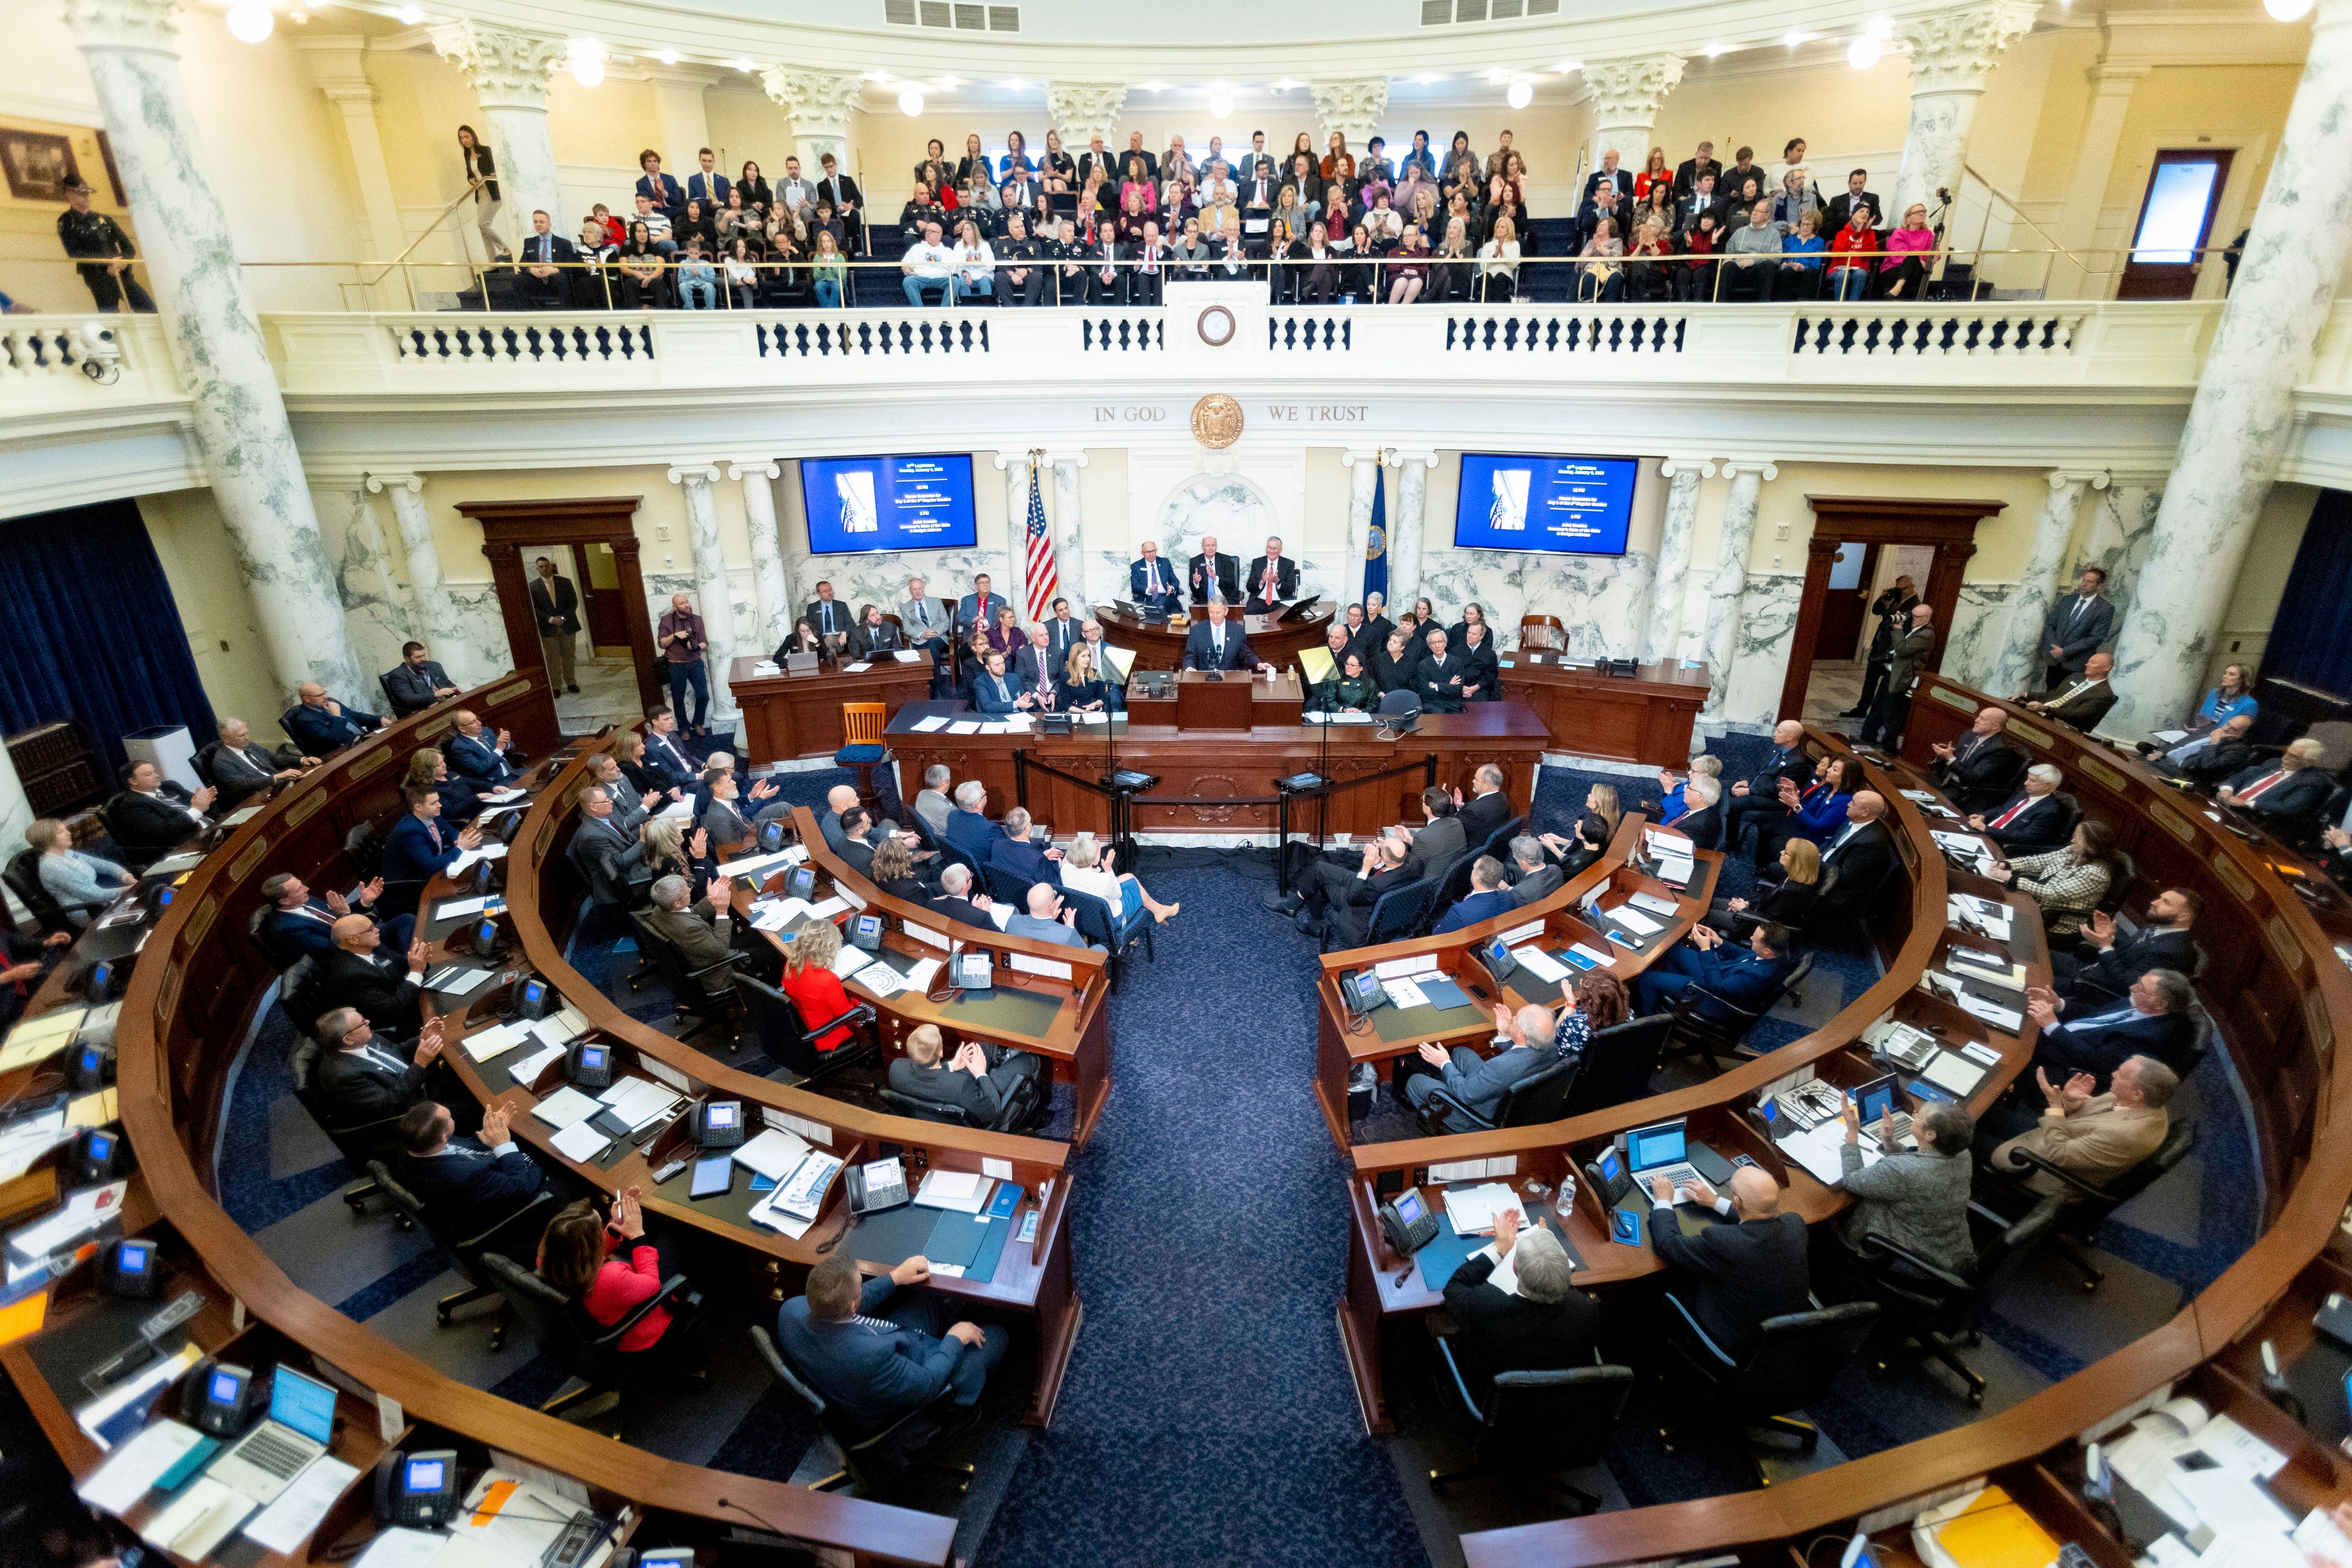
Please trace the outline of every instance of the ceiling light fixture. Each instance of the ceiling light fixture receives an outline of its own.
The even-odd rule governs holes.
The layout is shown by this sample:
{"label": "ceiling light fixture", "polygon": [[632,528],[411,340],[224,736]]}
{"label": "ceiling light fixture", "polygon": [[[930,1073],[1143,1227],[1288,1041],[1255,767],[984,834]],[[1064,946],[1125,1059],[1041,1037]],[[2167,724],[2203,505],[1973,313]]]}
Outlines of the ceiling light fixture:
{"label": "ceiling light fixture", "polygon": [[953,89],[961,85],[960,79],[952,76],[943,76],[937,79],[940,89],[945,90]]}
{"label": "ceiling light fixture", "polygon": [[400,6],[395,13],[396,19],[405,26],[415,26],[424,22],[425,14],[421,6],[415,4],[406,4]]}
{"label": "ceiling light fixture", "polygon": [[1209,112],[1213,120],[1222,121],[1230,118],[1234,110],[1234,101],[1230,93],[1221,89],[1213,92],[1208,101]]}
{"label": "ceiling light fixture", "polygon": [[1507,103],[1514,110],[1524,110],[1531,102],[1533,95],[1532,82],[1522,76],[1512,80],[1506,95]]}
{"label": "ceiling light fixture", "polygon": [[664,66],[676,66],[681,58],[676,48],[665,47],[657,52],[656,58]]}
{"label": "ceiling light fixture", "polygon": [[236,0],[226,15],[226,24],[233,37],[248,44],[257,44],[267,39],[274,29],[274,14],[267,0]]}
{"label": "ceiling light fixture", "polygon": [[2264,8],[2273,18],[2284,22],[2292,22],[2300,20],[2310,13],[2314,6],[2314,0],[2264,0]]}
{"label": "ceiling light fixture", "polygon": [[1554,68],[1560,74],[1565,75],[1581,71],[1581,61],[1567,59],[1559,62]]}
{"label": "ceiling light fixture", "polygon": [[1848,47],[1847,57],[1850,66],[1855,70],[1865,71],[1874,68],[1884,56],[1884,46],[1875,36],[1866,33],[1856,37]]}
{"label": "ceiling light fixture", "polygon": [[1727,46],[1718,41],[1709,41],[1705,47],[1705,53],[1708,58],[1713,59],[1727,52]]}
{"label": "ceiling light fixture", "polygon": [[1156,79],[1139,84],[1142,89],[1157,94],[1165,90],[1168,84]]}
{"label": "ceiling light fixture", "polygon": [[901,88],[897,97],[898,105],[903,113],[910,117],[919,117],[925,109],[925,97],[919,86],[909,81]]}
{"label": "ceiling light fixture", "polygon": [[1299,84],[1293,79],[1286,78],[1274,84],[1274,90],[1284,92],[1295,89]]}
{"label": "ceiling light fixture", "polygon": [[732,63],[734,68],[741,73],[750,74],[757,68],[754,61],[747,57],[738,57]]}
{"label": "ceiling light fixture", "polygon": [[569,71],[577,84],[584,88],[593,88],[601,84],[605,75],[605,65],[602,47],[593,37],[575,41],[569,47]]}
{"label": "ceiling light fixture", "polygon": [[1013,91],[1018,91],[1024,90],[1027,84],[1020,79],[1014,79],[1003,81],[1000,85],[1003,89]]}
{"label": "ceiling light fixture", "polygon": [[1792,50],[1796,48],[1806,40],[1806,35],[1798,29],[1790,29],[1784,37],[1783,41],[1787,47]]}

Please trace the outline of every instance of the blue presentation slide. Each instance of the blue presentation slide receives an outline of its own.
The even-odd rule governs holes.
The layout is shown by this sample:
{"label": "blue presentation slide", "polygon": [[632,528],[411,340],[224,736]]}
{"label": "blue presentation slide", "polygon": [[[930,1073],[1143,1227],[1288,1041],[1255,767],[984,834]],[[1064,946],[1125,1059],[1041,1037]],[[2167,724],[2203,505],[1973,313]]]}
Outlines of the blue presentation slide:
{"label": "blue presentation slide", "polygon": [[1465,453],[1461,463],[1454,543],[1460,547],[1618,556],[1626,551],[1638,460],[1630,458],[1563,458]]}
{"label": "blue presentation slide", "polygon": [[971,464],[969,454],[801,460],[803,498],[813,553],[835,553],[968,548],[977,544]]}

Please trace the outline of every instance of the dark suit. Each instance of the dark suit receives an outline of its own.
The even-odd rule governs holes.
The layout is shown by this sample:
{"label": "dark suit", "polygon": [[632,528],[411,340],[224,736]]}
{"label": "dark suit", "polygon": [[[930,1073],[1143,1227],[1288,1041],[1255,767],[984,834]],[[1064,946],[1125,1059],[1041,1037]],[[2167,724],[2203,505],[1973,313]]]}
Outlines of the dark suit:
{"label": "dark suit", "polygon": [[1227,603],[1237,606],[1243,604],[1237,556],[1220,552],[1212,564],[1198,553],[1189,560],[1186,571],[1186,584],[1191,603],[1195,605],[1206,605],[1211,595],[1211,577],[1213,573],[1215,593]]}
{"label": "dark suit", "polygon": [[1687,812],[1671,826],[1687,835],[1696,848],[1717,849],[1724,847],[1724,806],[1719,804]]}
{"label": "dark suit", "polygon": [[943,1334],[950,1321],[942,1299],[919,1289],[903,1293],[886,1274],[864,1282],[857,1313],[844,1322],[823,1322],[812,1318],[804,1295],[786,1302],[779,1315],[776,1339],[785,1359],[858,1434],[874,1434],[951,1391],[960,1405],[977,1404],[990,1369],[1010,1345],[1010,1333],[1000,1326],[985,1326],[983,1345],[971,1347]]}
{"label": "dark suit", "polygon": [[1432,655],[1424,656],[1415,668],[1412,687],[1425,710],[1439,712],[1461,712],[1474,682],[1475,673],[1471,661],[1459,647],[1449,646],[1443,659]]}
{"label": "dark suit", "polygon": [[1817,232],[1825,237],[1844,231],[1849,225],[1853,208],[1857,204],[1865,206],[1872,212],[1874,225],[1884,227],[1886,222],[1885,206],[1877,195],[1865,190],[1858,198],[1849,190],[1842,190],[1827,201],[1822,222]]}
{"label": "dark suit", "polygon": [[1723,846],[1737,848],[1748,815],[1763,813],[1767,823],[1784,810],[1778,797],[1779,782],[1784,777],[1794,781],[1801,791],[1811,783],[1812,763],[1801,745],[1785,748],[1774,747],[1767,754],[1758,772],[1746,780],[1748,794],[1736,796],[1727,783],[1718,808],[1723,814],[1726,828]]}
{"label": "dark suit", "polygon": [[206,769],[217,793],[212,810],[215,816],[226,816],[251,797],[275,786],[278,771],[299,766],[300,754],[290,746],[273,752],[250,743],[240,751],[219,745],[211,749]]}
{"label": "dark suit", "polygon": [[322,899],[314,898],[296,910],[273,910],[264,917],[259,933],[265,947],[282,967],[305,955],[322,962],[337,952],[331,930],[337,918]]}
{"label": "dark suit", "polygon": [[1028,839],[1015,840],[1000,834],[991,847],[987,863],[991,868],[1018,878],[1028,883],[1044,882],[1059,886],[1059,862],[1048,859],[1036,843]]}
{"label": "dark suit", "polygon": [[[1539,901],[1559,890],[1565,881],[1565,873],[1559,866],[1547,863],[1517,878],[1510,889],[1516,906],[1525,907]],[[1506,867],[1510,870],[1516,870],[1516,867]]]}
{"label": "dark suit", "polygon": [[1459,901],[1433,926],[1433,934],[1444,934],[1503,914],[1517,907],[1517,900],[1508,888],[1486,891],[1473,891]]}
{"label": "dark suit", "polygon": [[381,678],[397,715],[403,716],[423,710],[441,700],[436,693],[438,689],[454,687],[455,683],[436,661],[427,660],[419,666],[404,661]]}
{"label": "dark suit", "polygon": [[[1141,557],[1130,563],[1130,598],[1148,615],[1164,616],[1183,604],[1183,595],[1174,568],[1168,561],[1155,557],[1150,563]],[[1148,579],[1148,569],[1156,574],[1158,586],[1156,592]]]}
{"label": "dark suit", "polygon": [[695,758],[675,734],[657,734],[648,730],[646,734],[645,766],[664,788],[690,788],[698,784],[702,771]]}
{"label": "dark suit", "polygon": [[1268,584],[1269,559],[1263,555],[1251,561],[1244,581],[1246,596],[1245,610],[1249,613],[1265,614],[1275,602],[1291,603],[1298,597],[1298,570],[1297,563],[1286,555],[1274,563],[1271,595],[1267,591]]}
{"label": "dark suit", "polygon": [[1023,689],[1016,678],[1009,673],[1001,677],[983,672],[974,677],[971,701],[982,715],[998,715],[1017,711],[1017,699]]}
{"label": "dark suit", "polygon": [[2086,732],[2094,729],[2114,706],[2117,699],[2111,681],[2103,679],[2095,683],[2074,681],[2055,687],[2042,697],[2044,715]]}
{"label": "dark suit", "polygon": [[723,214],[727,209],[727,196],[733,184],[729,177],[714,170],[707,174],[698,170],[687,177],[684,189],[687,199],[699,200],[705,212],[715,215]]}
{"label": "dark suit", "polygon": [[1587,1364],[1599,1325],[1600,1310],[1591,1297],[1572,1288],[1560,1301],[1546,1304],[1508,1293],[1487,1282],[1496,1264],[1490,1258],[1475,1257],[1465,1259],[1443,1289],[1445,1305],[1458,1330],[1456,1351],[1475,1396],[1483,1396],[1496,1372],[1564,1370]]}
{"label": "dark suit", "polygon": [[682,186],[674,175],[664,173],[656,176],[641,174],[635,183],[633,194],[646,196],[655,207],[674,216],[684,207],[686,198]]}
{"label": "dark suit", "polygon": [[1465,701],[1490,701],[1499,700],[1499,665],[1491,634],[1475,647],[1465,637],[1457,640],[1449,637],[1449,647],[1459,651],[1469,666],[1471,677],[1465,679],[1464,689]]}
{"label": "dark suit", "polygon": [[281,717],[281,727],[301,749],[301,754],[322,757],[351,744],[374,730],[382,721],[376,715],[357,710],[345,702],[339,713],[299,704]]}
{"label": "dark suit", "polygon": [[[2266,760],[2241,770],[2227,780],[2227,786],[2240,798],[2236,808],[2290,836],[2310,829],[2328,799],[2335,781],[2319,766],[2307,765],[2289,774],[2275,761]],[[2260,794],[2250,802],[2242,798],[2250,791],[2259,788]]]}
{"label": "dark suit", "polygon": [[1505,791],[1498,789],[1487,794],[1471,796],[1456,812],[1455,817],[1463,825],[1466,846],[1479,847],[1514,816],[1509,800]]}
{"label": "dark suit", "polygon": [[1706,174],[1715,174],[1720,190],[1723,167],[1718,160],[1710,158],[1702,164],[1696,158],[1684,160],[1677,167],[1674,183],[1677,195],[1686,199],[1696,191],[1697,179]]}
{"label": "dark suit", "polygon": [[1806,1226],[1801,1216],[1785,1212],[1733,1225],[1710,1226],[1693,1237],[1684,1237],[1672,1207],[1653,1205],[1647,1225],[1653,1248],[1690,1280],[1674,1279],[1669,1285],[1715,1345],[1735,1359],[1743,1358],[1755,1344],[1764,1319],[1810,1310]]}
{"label": "dark suit", "polygon": [[455,826],[438,821],[427,822],[412,812],[404,813],[386,837],[382,859],[382,873],[387,883],[423,883],[448,867],[459,854]]}
{"label": "dark suit", "polygon": [[1456,814],[1436,818],[1427,823],[1411,837],[1406,864],[1425,876],[1448,864],[1466,848],[1466,838],[1461,816]]}
{"label": "dark suit", "polygon": [[1362,945],[1372,908],[1383,894],[1422,879],[1420,868],[1410,865],[1378,870],[1368,878],[1357,879],[1355,869],[1335,862],[1322,862],[1316,868],[1311,885],[1317,897],[1326,900],[1335,939],[1342,946]]}
{"label": "dark suit", "polygon": [[[2085,600],[2078,595],[2069,595],[2053,605],[2046,617],[2038,658],[2045,664],[2053,687],[2059,685],[2061,676],[2079,679],[2089,658],[2116,633],[2115,605],[2101,593]],[[2060,656],[2051,659],[2047,650],[2053,646],[2062,649]]]}
{"label": "dark suit", "polygon": [[167,780],[152,795],[124,789],[110,800],[103,814],[114,841],[134,860],[151,861],[208,827],[208,822],[192,807],[190,795],[183,786]]}
{"label": "dark suit", "polygon": [[445,753],[450,771],[461,778],[489,788],[504,787],[521,775],[496,747],[497,735],[486,728],[479,738],[458,734],[452,738]]}
{"label": "dark suit", "polygon": [[[1776,991],[1797,963],[1793,957],[1763,958],[1748,946],[1726,942],[1704,952],[1687,945],[1668,949],[1636,982],[1639,1016],[1668,1010],[1692,984],[1699,984],[1724,1002],[1748,1012]],[[1702,999],[1699,1016],[1722,1024],[1733,1020]]]}
{"label": "dark suit", "polygon": [[1971,812],[2010,798],[2029,759],[1998,735],[1983,736],[1970,731],[1954,742],[1954,757],[1929,769],[1932,778],[1962,810]]}
{"label": "dark suit", "polygon": [[625,906],[628,899],[629,871],[643,863],[646,851],[643,840],[623,832],[610,818],[595,818],[583,816],[566,852],[584,875],[593,901],[600,905]]}
{"label": "dark suit", "polygon": [[1049,647],[1041,652],[1034,645],[1024,643],[1014,654],[1007,674],[1018,692],[1037,695],[1041,700],[1051,696],[1064,661],[1063,657]]}
{"label": "dark suit", "polygon": [[1839,913],[1868,913],[1858,910],[1859,901],[1875,890],[1896,862],[1888,829],[1883,820],[1861,825],[1850,824],[1822,847],[1821,902]]}
{"label": "dark suit", "polygon": [[2162,762],[2183,775],[2204,787],[2212,788],[2257,763],[2251,743],[2242,738],[2197,738],[2183,742],[2160,755]]}
{"label": "dark suit", "polygon": [[929,907],[943,918],[967,926],[992,931],[995,925],[989,914],[967,899],[940,895],[929,900]]}
{"label": "dark suit", "polygon": [[837,634],[845,637],[852,632],[855,622],[855,613],[849,605],[837,600],[813,600],[805,606],[801,618],[821,635]]}
{"label": "dark suit", "polygon": [[2139,977],[2155,968],[2169,969],[2193,978],[2196,966],[2196,949],[2189,931],[2168,928],[2146,928],[2127,941],[2120,935],[2105,952],[2085,944],[2077,953],[2053,953],[2052,963],[2054,986],[2074,1009],[2124,996]]}
{"label": "dark suit", "polygon": [[[1042,623],[1048,636],[1048,649],[1051,659],[1051,673],[1058,677],[1072,647],[1084,640],[1081,620],[1075,617],[1066,618],[1049,618]],[[1096,672],[1098,679],[1102,673],[1098,668]]]}
{"label": "dark suit", "polygon": [[1246,643],[1243,621],[1230,616],[1223,626],[1220,642],[1210,620],[1193,622],[1188,633],[1183,668],[1197,670],[1256,669],[1260,662]]}
{"label": "dark suit", "polygon": [[866,659],[877,653],[896,651],[907,646],[898,627],[886,619],[871,626],[862,623],[851,628],[847,648],[852,659]]}
{"label": "dark suit", "polygon": [[2053,1083],[2061,1083],[2074,1072],[2088,1072],[2097,1080],[2095,1093],[2105,1093],[2115,1068],[2134,1055],[2145,1055],[2182,1072],[2197,1030],[2188,1014],[2141,1015],[2127,1000],[2106,1006],[2070,1006],[2069,1015],[2081,1014],[2079,1018],[2063,1016],[2057,1026],[2041,1033],[2034,1054],[2035,1064],[2046,1068]]}
{"label": "dark suit", "polygon": [[[2070,812],[2065,803],[2053,793],[2035,799],[2021,793],[1997,808],[1981,814],[1988,825],[1984,836],[2011,857],[2034,854],[2063,847],[2070,831]],[[2001,827],[1990,826],[2006,816],[2009,821]]]}
{"label": "dark suit", "polygon": [[1634,179],[1632,173],[1621,167],[1612,174],[1603,169],[1596,168],[1588,175],[1579,197],[1579,207],[1593,205],[1596,192],[1605,184],[1612,184],[1618,191],[1618,205],[1621,212],[1629,210],[1633,198]]}
{"label": "dark suit", "polygon": [[[580,629],[576,590],[572,581],[559,574],[551,581],[535,574],[530,581],[530,593],[541,637],[576,635]],[[551,617],[558,620],[561,625],[550,626]]]}
{"label": "dark suit", "polygon": [[992,1042],[981,1042],[989,1065],[985,1078],[949,1068],[945,1053],[936,1066],[926,1068],[903,1056],[890,1062],[887,1076],[889,1086],[900,1094],[959,1106],[974,1126],[1000,1131],[1013,1131],[1001,1125],[1008,1102],[1023,1079],[1036,1081],[1044,1066],[1042,1059],[1026,1052],[1007,1049]]}
{"label": "dark suit", "polygon": [[423,1088],[427,1068],[412,1064],[411,1048],[379,1037],[356,1050],[332,1049],[322,1052],[315,1079],[316,1094],[327,1104],[337,1126],[346,1127],[396,1117],[424,1098]]}
{"label": "dark suit", "polygon": [[393,953],[380,947],[372,958],[339,949],[318,963],[303,994],[306,1016],[296,1020],[306,1026],[337,1007],[359,1009],[380,1037],[412,1037],[421,1027],[421,988],[411,980],[405,953]]}
{"label": "dark suit", "polygon": [[967,856],[978,868],[988,864],[995,844],[1005,837],[1002,827],[980,814],[959,808],[950,811],[945,831],[946,842]]}
{"label": "dark suit", "polygon": [[537,277],[526,269],[530,266],[576,263],[581,258],[575,246],[569,240],[552,232],[545,235],[531,234],[525,237],[514,259],[516,294],[530,308],[559,309],[564,305],[573,274],[559,270],[550,277]]}
{"label": "dark suit", "polygon": [[442,1152],[424,1157],[403,1151],[397,1160],[397,1173],[404,1184],[437,1217],[457,1229],[478,1235],[505,1214],[520,1208],[542,1188],[545,1174],[528,1154],[509,1142],[501,1153],[494,1153],[474,1138],[453,1138]]}

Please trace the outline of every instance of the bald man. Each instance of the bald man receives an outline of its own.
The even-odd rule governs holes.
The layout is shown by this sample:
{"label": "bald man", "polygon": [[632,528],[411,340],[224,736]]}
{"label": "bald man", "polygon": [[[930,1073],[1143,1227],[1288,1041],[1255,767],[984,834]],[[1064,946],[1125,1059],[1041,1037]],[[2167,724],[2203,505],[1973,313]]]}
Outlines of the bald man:
{"label": "bald man", "polygon": [[305,682],[298,689],[298,704],[282,717],[281,726],[306,756],[323,757],[351,744],[384,725],[383,718],[344,704],[328,695],[324,688],[316,682]]}
{"label": "bald man", "polygon": [[1741,1360],[1753,1349],[1765,1319],[1810,1310],[1806,1226],[1801,1216],[1781,1211],[1778,1182],[1759,1166],[1735,1169],[1727,1198],[1700,1178],[1683,1189],[1687,1201],[1736,1222],[1706,1227],[1694,1236],[1684,1236],[1675,1208],[1675,1194],[1665,1177],[1653,1178],[1648,1230],[1652,1247],[1675,1270],[1668,1286],[1708,1338],[1730,1358]]}
{"label": "bald man", "polygon": [[1499,1004],[1494,1008],[1497,1037],[1508,1042],[1506,1048],[1487,1057],[1467,1047],[1455,1047],[1449,1052],[1429,1042],[1421,1043],[1415,1057],[1401,1058],[1401,1064],[1412,1073],[1400,1084],[1403,1098],[1417,1111],[1441,1089],[1479,1119],[1492,1124],[1507,1093],[1521,1080],[1553,1064],[1558,1059],[1550,1047],[1554,1025],[1549,1009],[1530,1004],[1515,1013]]}
{"label": "bald man", "polygon": [[384,948],[382,930],[369,915],[354,912],[337,917],[330,931],[336,951],[319,963],[312,979],[302,990],[301,1014],[315,1018],[320,1012],[337,1007],[357,1010],[380,1034],[404,1038],[415,1036],[422,1026],[420,981],[429,963],[430,946],[420,939],[410,942],[404,955]]}

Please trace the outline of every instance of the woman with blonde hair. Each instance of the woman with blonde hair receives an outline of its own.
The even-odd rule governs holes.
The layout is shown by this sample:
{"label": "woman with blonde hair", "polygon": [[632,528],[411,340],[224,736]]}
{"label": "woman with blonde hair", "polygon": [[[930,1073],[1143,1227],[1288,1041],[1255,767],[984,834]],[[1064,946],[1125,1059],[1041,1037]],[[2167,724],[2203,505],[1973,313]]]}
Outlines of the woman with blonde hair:
{"label": "woman with blonde hair", "polygon": [[26,829],[26,841],[39,856],[37,875],[44,889],[60,905],[63,918],[77,928],[87,926],[90,910],[108,905],[121,889],[135,884],[137,879],[119,864],[73,848],[71,829],[62,820],[42,817]]}
{"label": "woman with blonde hair", "polygon": [[1589,791],[1585,805],[1585,819],[1589,822],[1597,821],[1600,825],[1599,840],[1604,846],[1613,837],[1622,822],[1622,813],[1617,790],[1611,784],[1602,783],[1593,784]]}
{"label": "woman with blonde hair", "polygon": [[1778,923],[1793,930],[1801,929],[1816,904],[1820,891],[1821,862],[1819,847],[1810,839],[1792,837],[1782,843],[1776,868],[1759,874],[1757,900],[1737,898],[1715,900],[1704,923],[1744,943],[1759,923]]}
{"label": "woman with blonde hair", "polygon": [[1062,887],[1092,894],[1118,911],[1121,927],[1147,909],[1158,922],[1164,923],[1180,911],[1181,904],[1162,903],[1151,898],[1133,874],[1116,871],[1114,849],[1097,845],[1092,834],[1081,833],[1066,850],[1061,877]]}
{"label": "woman with blonde hair", "polygon": [[858,1006],[831,966],[839,954],[843,944],[840,929],[828,920],[803,918],[787,929],[792,940],[784,943],[784,963],[779,987],[793,1001],[815,1050],[826,1054],[850,1041],[856,1026],[843,1020]]}

